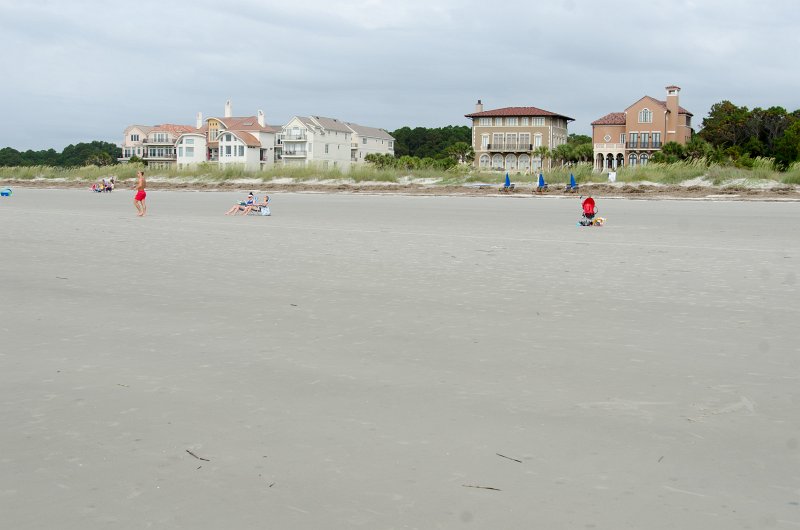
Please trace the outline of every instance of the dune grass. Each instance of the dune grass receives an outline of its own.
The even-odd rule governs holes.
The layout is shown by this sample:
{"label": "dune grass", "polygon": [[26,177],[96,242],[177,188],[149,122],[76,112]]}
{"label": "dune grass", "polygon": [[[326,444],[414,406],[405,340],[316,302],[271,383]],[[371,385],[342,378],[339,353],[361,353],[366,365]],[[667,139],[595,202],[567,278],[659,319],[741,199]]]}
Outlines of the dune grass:
{"label": "dune grass", "polygon": [[[21,180],[48,179],[77,182],[96,182],[103,178],[114,177],[119,181],[132,180],[138,170],[144,169],[148,177],[154,180],[192,181],[213,183],[234,180],[256,180],[264,183],[285,178],[297,183],[321,181],[400,183],[419,180],[436,185],[455,186],[472,183],[501,184],[505,178],[505,171],[479,171],[463,165],[446,170],[430,169],[377,168],[371,164],[353,165],[349,172],[343,172],[336,168],[324,169],[311,166],[280,166],[261,171],[249,171],[240,166],[229,166],[221,169],[213,164],[201,164],[187,169],[165,168],[151,168],[138,164],[120,164],[105,167],[90,166],[74,168],[61,168],[45,166],[15,167],[0,167],[0,180]],[[769,181],[791,185],[800,185],[800,162],[795,163],[785,172],[779,171],[772,159],[757,158],[751,169],[713,164],[707,165],[705,160],[684,161],[670,164],[650,163],[645,166],[625,167],[617,169],[617,181],[625,183],[648,182],[671,185],[702,177],[719,187],[731,182],[737,185],[757,184]],[[551,185],[568,184],[571,173],[580,184],[607,182],[607,174],[594,172],[592,164],[582,163],[543,171],[545,179]],[[539,173],[528,174],[509,172],[510,179],[519,185],[535,184]]]}

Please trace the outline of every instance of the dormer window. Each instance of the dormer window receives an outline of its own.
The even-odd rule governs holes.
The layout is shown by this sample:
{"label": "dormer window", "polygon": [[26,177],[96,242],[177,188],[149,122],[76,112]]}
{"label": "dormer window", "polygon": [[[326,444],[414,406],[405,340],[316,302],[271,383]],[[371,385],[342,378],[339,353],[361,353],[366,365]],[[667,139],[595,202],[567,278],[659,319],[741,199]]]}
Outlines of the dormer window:
{"label": "dormer window", "polygon": [[638,122],[641,123],[652,123],[652,113],[649,109],[645,108],[640,111],[638,115]]}

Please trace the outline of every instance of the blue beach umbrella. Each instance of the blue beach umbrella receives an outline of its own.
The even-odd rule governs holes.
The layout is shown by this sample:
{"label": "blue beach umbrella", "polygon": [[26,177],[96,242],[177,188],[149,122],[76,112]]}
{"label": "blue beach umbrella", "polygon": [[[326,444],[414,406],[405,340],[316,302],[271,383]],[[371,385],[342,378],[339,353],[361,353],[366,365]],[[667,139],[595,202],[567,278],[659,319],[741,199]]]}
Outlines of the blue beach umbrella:
{"label": "blue beach umbrella", "polygon": [[542,173],[540,173],[538,179],[538,187],[542,188],[546,186],[546,184]]}
{"label": "blue beach umbrella", "polygon": [[507,172],[505,176],[505,182],[504,187],[508,188],[511,184],[510,182],[509,173]]}
{"label": "blue beach umbrella", "polygon": [[576,189],[577,187],[576,181],[574,176],[571,172],[570,177],[570,183],[569,185],[570,189]]}

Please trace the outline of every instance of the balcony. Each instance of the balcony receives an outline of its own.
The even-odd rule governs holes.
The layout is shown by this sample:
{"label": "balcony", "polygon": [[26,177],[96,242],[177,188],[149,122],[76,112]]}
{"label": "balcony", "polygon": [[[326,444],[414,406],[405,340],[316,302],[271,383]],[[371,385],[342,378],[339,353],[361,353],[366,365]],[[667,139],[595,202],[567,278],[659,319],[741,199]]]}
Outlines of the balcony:
{"label": "balcony", "polygon": [[294,142],[305,141],[307,140],[307,136],[305,132],[298,132],[296,133],[284,133],[282,137],[282,142]]}
{"label": "balcony", "polygon": [[506,152],[517,151],[531,151],[534,149],[533,144],[527,143],[521,143],[507,142],[505,143],[491,143],[487,144],[484,150],[495,151],[502,151]]}
{"label": "balcony", "polygon": [[284,149],[281,156],[284,158],[301,158],[307,156],[307,150],[291,150],[293,149],[288,150]]}
{"label": "balcony", "polygon": [[623,151],[626,147],[626,143],[594,143],[594,150],[611,151]]}
{"label": "balcony", "polygon": [[636,149],[654,149],[656,150],[661,148],[663,144],[659,141],[657,142],[643,141],[637,141],[633,142],[627,142],[627,149],[631,150]]}

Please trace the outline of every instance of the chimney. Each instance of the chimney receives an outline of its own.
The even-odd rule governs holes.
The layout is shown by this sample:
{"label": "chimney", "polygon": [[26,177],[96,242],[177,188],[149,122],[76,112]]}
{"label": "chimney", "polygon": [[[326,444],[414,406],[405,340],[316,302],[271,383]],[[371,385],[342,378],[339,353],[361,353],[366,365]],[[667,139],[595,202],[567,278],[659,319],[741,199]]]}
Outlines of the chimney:
{"label": "chimney", "polygon": [[258,110],[257,119],[258,123],[260,127],[265,127],[265,116],[262,110]]}
{"label": "chimney", "polygon": [[203,122],[203,117],[202,112],[198,112],[197,114],[196,121],[196,128],[198,129],[202,128]]}
{"label": "chimney", "polygon": [[677,128],[679,123],[679,97],[680,87],[674,85],[666,87],[667,94],[666,101],[667,113],[665,142],[676,141],[683,144],[683,138],[679,136]]}
{"label": "chimney", "polygon": [[475,108],[475,112],[478,113],[479,112],[483,112],[484,108],[481,100],[479,99],[476,104]]}
{"label": "chimney", "polygon": [[226,101],[225,106],[224,113],[224,117],[232,117],[232,108],[230,99]]}

